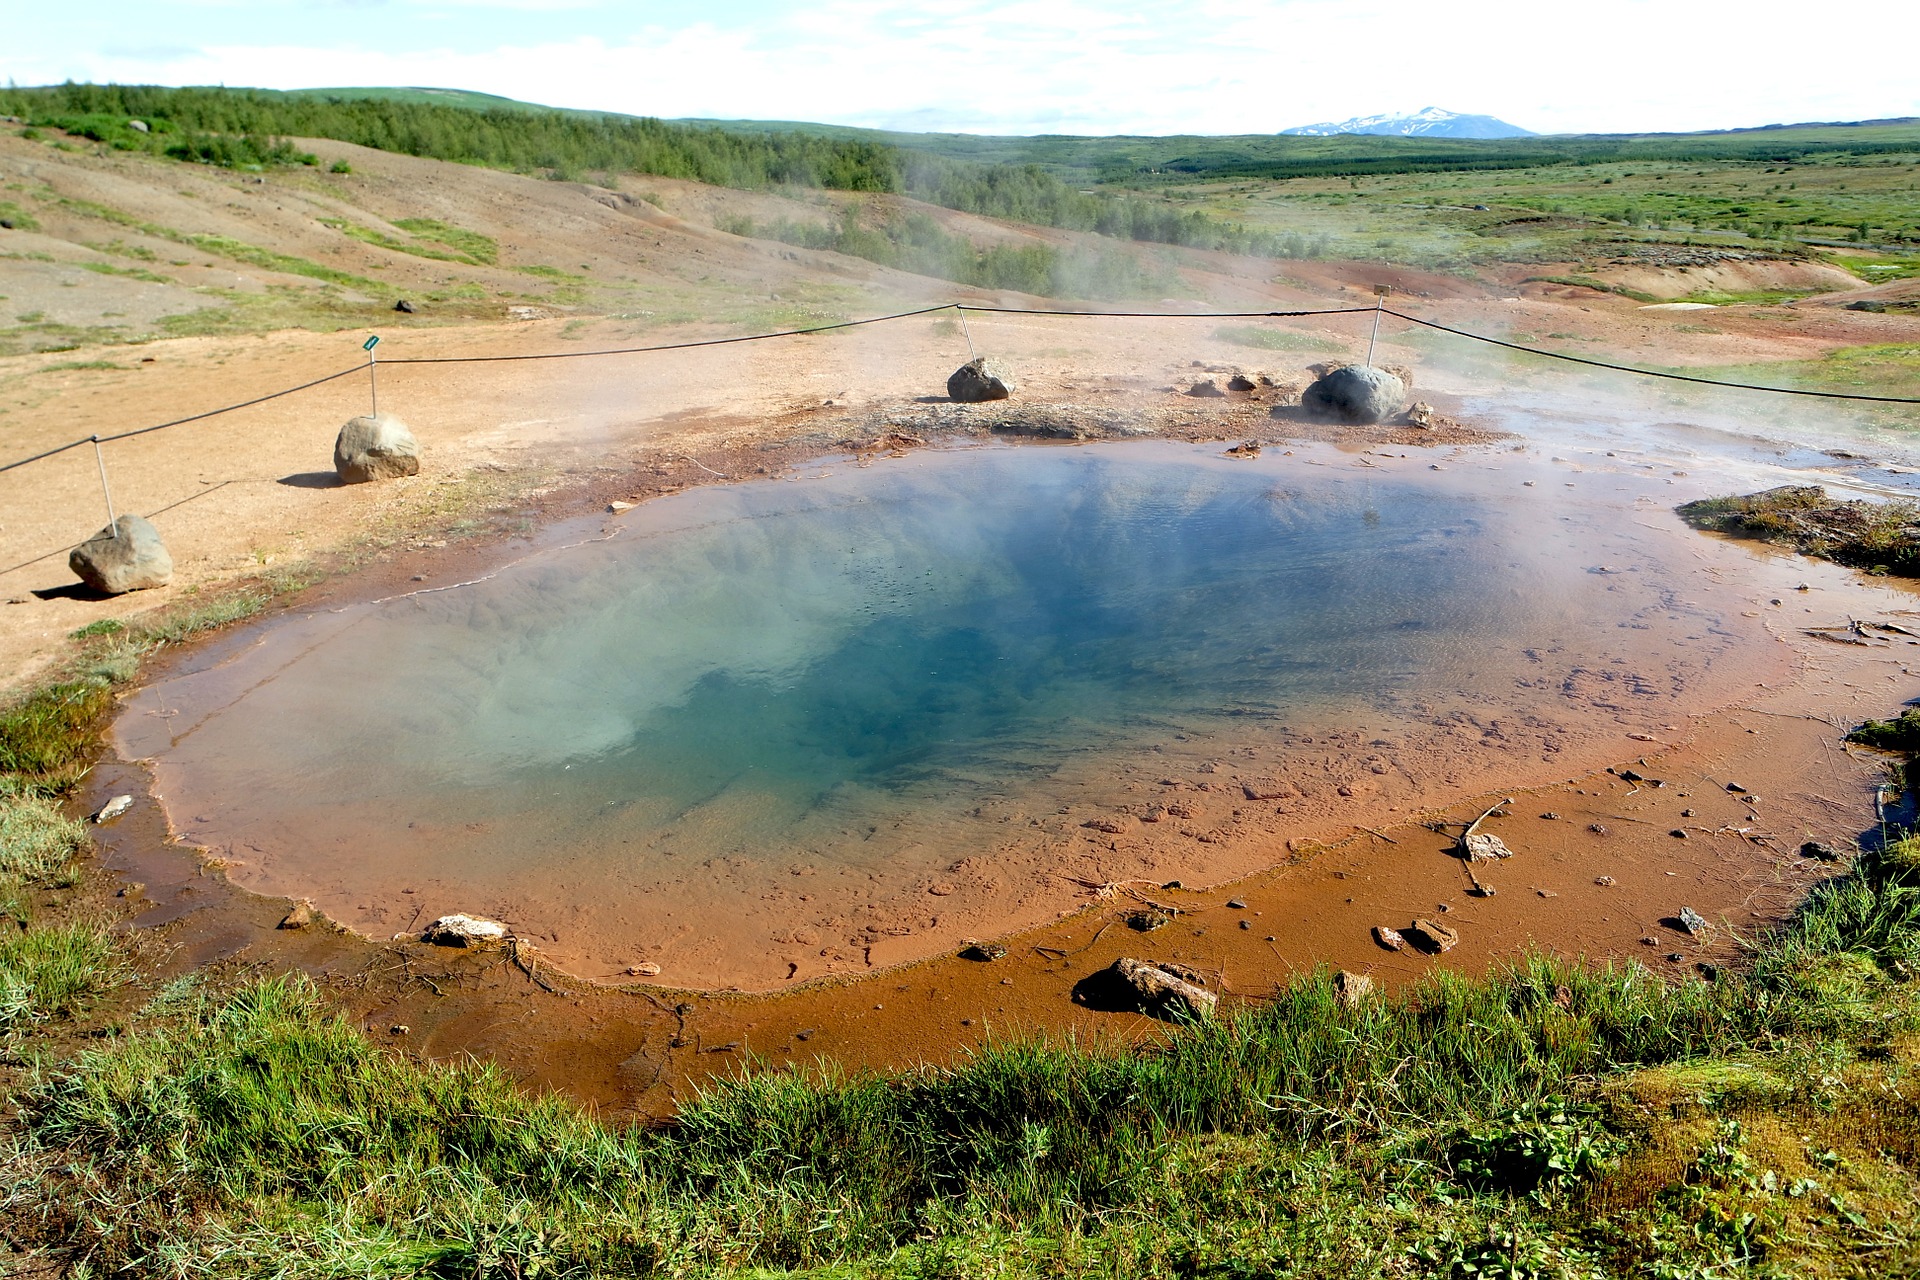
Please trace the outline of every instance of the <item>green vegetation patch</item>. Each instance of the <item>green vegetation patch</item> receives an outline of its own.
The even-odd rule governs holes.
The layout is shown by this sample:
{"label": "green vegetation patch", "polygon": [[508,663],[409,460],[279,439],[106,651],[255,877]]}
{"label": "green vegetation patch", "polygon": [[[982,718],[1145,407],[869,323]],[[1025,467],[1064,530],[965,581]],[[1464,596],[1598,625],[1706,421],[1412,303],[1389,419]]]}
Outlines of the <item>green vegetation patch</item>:
{"label": "green vegetation patch", "polygon": [[1873,572],[1920,577],[1920,504],[1907,501],[1870,502],[1863,500],[1834,501],[1818,486],[1783,486],[1751,495],[1703,499],[1679,506],[1678,515],[1695,527],[1792,547],[1802,553]]}
{"label": "green vegetation patch", "polygon": [[211,234],[185,234],[177,237],[182,242],[211,253],[267,270],[302,276],[375,294],[385,292],[388,287],[373,280],[305,259],[280,253],[228,237]]}
{"label": "green vegetation patch", "polygon": [[1276,351],[1322,353],[1340,353],[1347,349],[1346,345],[1335,339],[1323,335],[1299,332],[1283,328],[1252,325],[1233,325],[1216,329],[1213,336],[1217,339],[1253,349]]}
{"label": "green vegetation patch", "polygon": [[114,988],[124,979],[122,960],[114,938],[105,928],[93,923],[75,922],[38,927],[0,937],[0,1033],[15,1032],[27,1025],[73,1014],[87,1001]]}
{"label": "green vegetation patch", "polygon": [[580,1275],[1221,1276],[1846,1274],[1868,1240],[1892,1257],[1915,1256],[1920,1111],[1897,1086],[1920,1062],[1920,1018],[1904,975],[1920,958],[1917,881],[1888,850],[1816,890],[1797,922],[1763,946],[1750,972],[1703,983],[1536,957],[1482,979],[1438,971],[1396,996],[1343,1006],[1326,972],[1298,977],[1261,1004],[1133,1048],[1045,1040],[992,1044],[953,1065],[888,1076],[752,1068],[708,1087],[665,1129],[612,1127],[553,1097],[528,1097],[490,1065],[422,1065],[374,1046],[300,974],[253,982],[222,1001],[189,990],[153,1003],[145,1028],[82,1057],[25,1095],[22,1138],[36,1176],[17,1192],[51,1245],[128,1274]]}
{"label": "green vegetation patch", "polygon": [[1848,734],[1847,741],[1890,752],[1915,753],[1920,751],[1920,708],[1909,708],[1893,720],[1868,720]]}
{"label": "green vegetation patch", "polygon": [[1611,284],[1589,276],[1577,275],[1543,275],[1527,277],[1522,283],[1549,283],[1584,288],[1600,292],[1616,294],[1643,303],[1655,303],[1661,300],[1654,295],[1622,285]]}
{"label": "green vegetation patch", "polygon": [[74,862],[87,843],[84,824],[65,816],[51,800],[16,785],[0,790],[0,883],[23,884],[63,884],[71,882]]}
{"label": "green vegetation patch", "polygon": [[[324,217],[316,221],[354,239],[387,250],[439,261],[456,261],[471,265],[491,265],[497,257],[497,247],[492,239],[429,220],[400,220],[393,225],[409,230],[422,224],[436,230],[434,236],[420,235],[412,240],[399,239],[377,229],[359,225],[344,219]],[[443,247],[452,243],[454,248]]]}
{"label": "green vegetation patch", "polygon": [[76,264],[83,269],[97,274],[128,277],[150,283],[166,284],[173,283],[169,278],[142,268],[123,267],[110,263],[90,261],[81,261]]}
{"label": "green vegetation patch", "polygon": [[1165,295],[1179,286],[1164,273],[1147,268],[1128,252],[1063,251],[1045,243],[979,245],[947,231],[926,213],[872,211],[849,205],[835,222],[796,222],[783,219],[764,225],[745,217],[726,220],[720,230],[843,253],[897,269],[983,288],[1013,290],[1049,297],[1132,297]]}
{"label": "green vegetation patch", "polygon": [[1687,295],[1679,301],[1703,303],[1715,306],[1776,306],[1814,295],[1819,290],[1753,290],[1736,292],[1716,291],[1702,291]]}
{"label": "green vegetation patch", "polygon": [[29,212],[17,204],[7,201],[0,201],[0,219],[12,224],[13,229],[25,231],[36,231],[40,229],[40,224]]}
{"label": "green vegetation patch", "polygon": [[494,265],[498,259],[498,246],[494,238],[432,219],[420,218],[395,219],[392,225],[419,238],[446,246],[469,262],[485,265]]}
{"label": "green vegetation patch", "polygon": [[104,683],[91,680],[75,680],[40,689],[0,712],[0,773],[52,774],[83,762],[91,747],[97,730],[114,703],[111,691]]}

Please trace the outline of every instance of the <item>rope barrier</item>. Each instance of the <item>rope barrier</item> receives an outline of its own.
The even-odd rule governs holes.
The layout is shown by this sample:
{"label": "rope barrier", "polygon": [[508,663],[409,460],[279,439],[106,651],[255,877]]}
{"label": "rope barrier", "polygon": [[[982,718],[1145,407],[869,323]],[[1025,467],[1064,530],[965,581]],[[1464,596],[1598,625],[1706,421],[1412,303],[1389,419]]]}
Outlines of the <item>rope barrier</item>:
{"label": "rope barrier", "polygon": [[93,435],[54,448],[33,456],[0,466],[0,474],[87,444],[102,444],[130,438],[222,415],[312,388],[361,371],[363,366],[357,366],[303,384],[257,397],[246,401],[182,418],[107,436]]}
{"label": "rope barrier", "polygon": [[1737,389],[1775,394],[1878,403],[1920,405],[1920,398],[1883,396],[1735,383],[1663,371],[1616,364],[1522,345],[1448,326],[1385,308],[1384,312],[1411,323],[1494,346],[1571,363],[1647,377],[1729,389]]}
{"label": "rope barrier", "polygon": [[[1618,364],[1527,346],[1457,328],[1387,308],[1360,307],[1294,310],[1179,312],[1007,308],[961,303],[949,303],[902,312],[815,326],[728,337],[613,349],[476,356],[402,357],[381,362],[390,365],[434,365],[572,359],[678,351],[825,333],[950,311],[986,314],[1076,318],[1227,319],[1299,318],[1383,312],[1413,324],[1485,344],[1560,361],[1639,376],[1728,389],[1817,398],[1887,404],[1920,405],[1920,398],[1884,396],[1736,383]],[[84,445],[119,441],[223,415],[316,387],[364,371],[361,365],[242,402],[174,420],[111,435],[85,437],[0,466],[0,475]]]}

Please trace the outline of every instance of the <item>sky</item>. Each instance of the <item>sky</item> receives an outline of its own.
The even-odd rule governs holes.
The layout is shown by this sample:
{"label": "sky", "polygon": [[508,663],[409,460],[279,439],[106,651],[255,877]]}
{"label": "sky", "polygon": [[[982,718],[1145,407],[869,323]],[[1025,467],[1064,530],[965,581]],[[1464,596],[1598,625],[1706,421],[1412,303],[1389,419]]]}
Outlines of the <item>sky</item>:
{"label": "sky", "polygon": [[850,0],[785,5],[762,0],[97,0],[71,7],[35,0],[0,0],[0,75],[22,85],[78,80],[296,88],[389,85],[464,88],[551,105],[666,117],[785,119],[911,130],[1001,134],[1268,133],[1296,125],[1432,107],[1491,115],[1539,132],[1683,131],[1788,122],[1920,115],[1920,5],[1913,0],[1852,0],[1837,26],[1801,10],[1790,18],[1746,0],[1611,0],[1574,6],[1527,0],[1170,0],[1097,4],[1079,0],[945,0],[939,5]]}

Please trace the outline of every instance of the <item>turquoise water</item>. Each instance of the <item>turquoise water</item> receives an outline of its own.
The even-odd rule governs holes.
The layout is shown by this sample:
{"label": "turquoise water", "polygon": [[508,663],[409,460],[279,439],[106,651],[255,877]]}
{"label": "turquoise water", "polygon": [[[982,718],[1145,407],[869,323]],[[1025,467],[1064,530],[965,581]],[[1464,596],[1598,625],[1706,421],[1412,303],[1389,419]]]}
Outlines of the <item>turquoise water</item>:
{"label": "turquoise water", "polygon": [[[948,922],[1027,900],[1089,806],[1118,804],[1162,773],[1335,727],[1471,714],[1492,718],[1565,699],[1551,682],[1637,645],[1672,644],[1697,666],[1719,642],[1712,611],[1675,607],[1675,583],[1648,557],[1647,533],[1596,505],[1520,492],[1517,481],[1376,468],[1336,454],[1230,462],[1208,447],[1135,445],[933,452],[799,480],[714,488],[644,505],[608,528],[577,528],[476,583],[275,622],[209,654],[199,669],[146,690],[120,727],[124,751],[155,760],[157,781],[181,834],[228,857],[243,883],[317,898],[338,917],[375,933],[409,925],[408,912],[478,909],[514,918],[599,973],[675,938],[704,982],[722,982],[728,949],[799,963],[801,935],[856,938],[861,920],[939,931],[888,897],[933,892]],[[1610,556],[1632,572],[1594,572]]]}

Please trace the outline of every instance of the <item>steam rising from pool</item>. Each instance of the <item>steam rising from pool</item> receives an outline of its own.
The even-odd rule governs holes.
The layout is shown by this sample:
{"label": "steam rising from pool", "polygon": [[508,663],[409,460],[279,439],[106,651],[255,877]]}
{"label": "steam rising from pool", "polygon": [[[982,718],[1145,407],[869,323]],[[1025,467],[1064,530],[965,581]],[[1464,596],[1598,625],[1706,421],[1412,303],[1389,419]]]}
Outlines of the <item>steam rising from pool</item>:
{"label": "steam rising from pool", "polygon": [[[1584,734],[1671,718],[1731,641],[1717,608],[1680,599],[1712,584],[1663,565],[1658,534],[1618,517],[1619,505],[1522,493],[1517,477],[1386,469],[1331,453],[1228,462],[1206,448],[1137,445],[926,452],[863,470],[697,491],[633,510],[607,535],[584,529],[473,584],[267,624],[142,694],[119,728],[125,753],[155,759],[157,785],[181,834],[228,857],[243,884],[317,900],[333,916],[378,936],[457,909],[498,915],[594,977],[652,957],[673,982],[751,987],[927,953],[962,932],[1031,923],[1050,915],[1070,881],[1178,871],[1205,881],[1270,860],[1289,823],[1357,801],[1412,800],[1496,763],[1540,768]],[[1196,819],[1137,823],[1178,791]],[[1337,763],[1310,751],[1326,734],[1344,735]],[[1127,838],[1082,827],[1103,815],[1121,818]]]}

